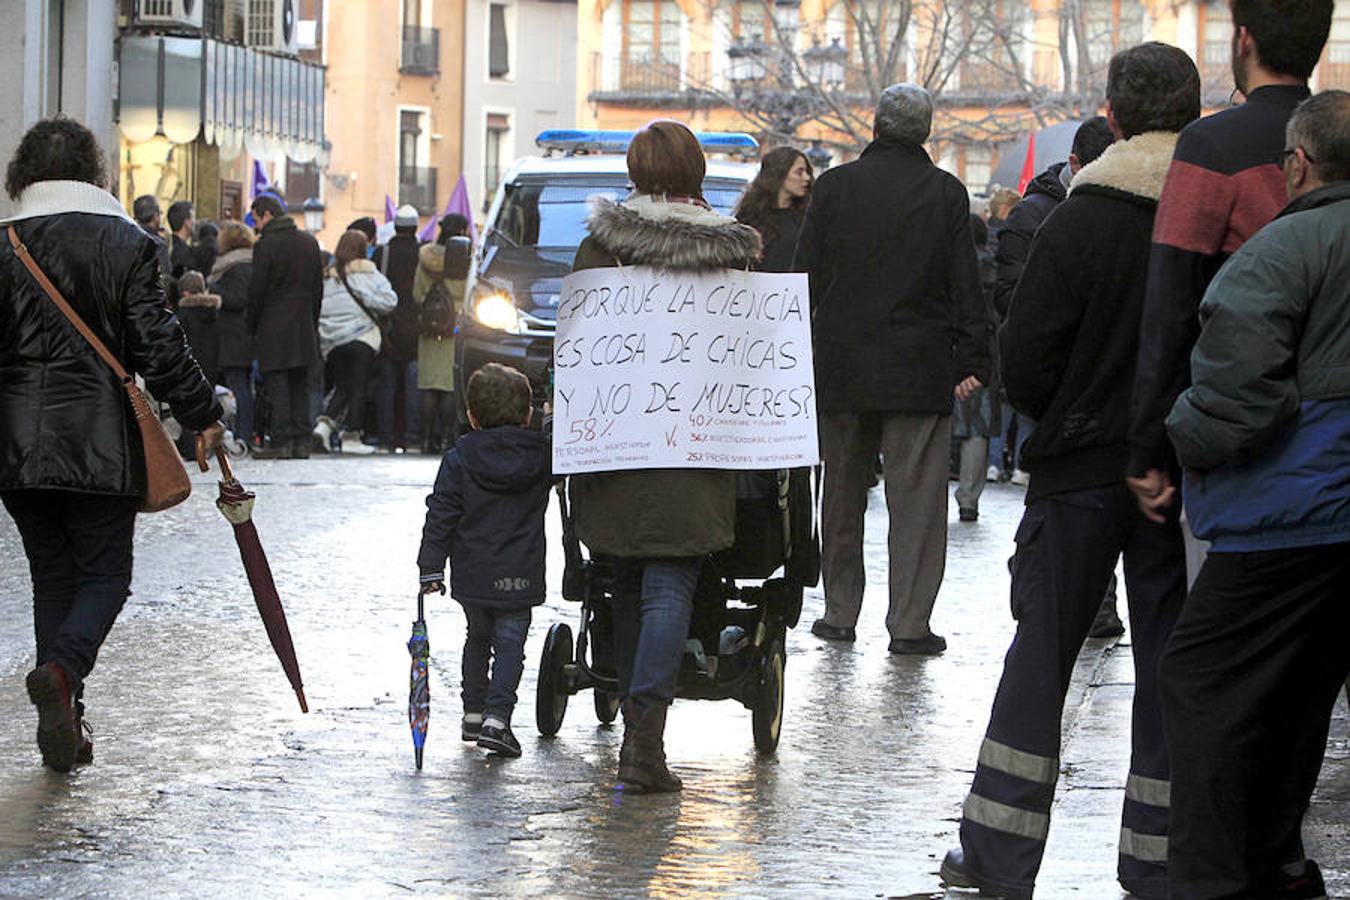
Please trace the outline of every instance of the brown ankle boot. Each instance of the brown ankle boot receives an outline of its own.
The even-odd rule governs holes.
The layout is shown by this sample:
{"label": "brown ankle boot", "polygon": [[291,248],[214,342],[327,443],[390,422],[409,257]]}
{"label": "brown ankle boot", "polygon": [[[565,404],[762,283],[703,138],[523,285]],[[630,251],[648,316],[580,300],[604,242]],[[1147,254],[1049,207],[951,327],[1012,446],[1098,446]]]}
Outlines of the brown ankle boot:
{"label": "brown ankle boot", "polygon": [[664,731],[667,707],[664,703],[656,703],[641,709],[631,708],[625,724],[625,738],[628,754],[627,760],[621,755],[618,779],[628,790],[644,793],[660,793],[680,791],[683,782],[668,770],[664,752]]}
{"label": "brown ankle boot", "polygon": [[26,685],[31,701],[37,708],[39,718],[37,734],[37,741],[45,766],[66,774],[74,767],[80,744],[80,729],[75,714],[74,697],[78,689],[78,682],[58,663],[48,662],[31,671],[26,678]]}

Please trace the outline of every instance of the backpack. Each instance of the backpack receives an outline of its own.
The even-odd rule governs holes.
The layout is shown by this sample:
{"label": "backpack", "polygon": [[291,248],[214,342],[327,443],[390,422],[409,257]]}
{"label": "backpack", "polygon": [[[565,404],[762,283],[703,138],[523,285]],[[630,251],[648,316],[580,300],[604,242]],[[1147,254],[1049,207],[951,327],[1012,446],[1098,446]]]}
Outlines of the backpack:
{"label": "backpack", "polygon": [[454,300],[446,280],[443,276],[432,285],[418,311],[418,324],[420,333],[427,337],[445,337],[453,334],[456,324],[456,314]]}

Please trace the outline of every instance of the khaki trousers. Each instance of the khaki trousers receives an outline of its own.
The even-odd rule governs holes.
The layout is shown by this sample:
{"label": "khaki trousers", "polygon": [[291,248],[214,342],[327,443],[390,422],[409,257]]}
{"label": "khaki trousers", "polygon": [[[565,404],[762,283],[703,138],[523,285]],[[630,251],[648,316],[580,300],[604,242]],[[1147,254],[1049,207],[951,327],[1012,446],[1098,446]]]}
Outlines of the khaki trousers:
{"label": "khaki trousers", "polygon": [[882,457],[888,515],[889,608],[886,624],[892,638],[919,639],[930,633],[929,620],[944,573],[947,537],[947,486],[951,432],[951,417],[890,412],[835,413],[822,413],[820,441],[824,465],[822,512],[822,569],[826,598],[825,622],[836,627],[855,627],[860,612],[866,580],[863,546],[865,513],[878,455]]}

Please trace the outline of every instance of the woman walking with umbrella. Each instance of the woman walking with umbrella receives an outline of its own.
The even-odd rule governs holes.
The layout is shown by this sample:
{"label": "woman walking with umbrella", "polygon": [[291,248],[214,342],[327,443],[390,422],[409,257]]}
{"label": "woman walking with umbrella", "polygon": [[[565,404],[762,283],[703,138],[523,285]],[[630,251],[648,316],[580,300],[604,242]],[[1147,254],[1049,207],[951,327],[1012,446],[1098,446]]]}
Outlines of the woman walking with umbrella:
{"label": "woman walking with umbrella", "polygon": [[8,238],[0,241],[0,432],[0,497],[22,536],[33,579],[37,667],[27,675],[27,688],[39,715],[38,742],[45,765],[62,772],[92,760],[92,746],[83,732],[82,688],[102,644],[127,598],[131,576],[133,524],[146,487],[143,448],[122,384],[28,269],[25,257],[47,276],[86,326],[129,371],[142,375],[155,397],[169,404],[177,421],[199,433],[199,446],[212,451],[221,444],[220,404],[187,347],[182,330],[167,309],[159,269],[157,244],[127,216],[116,199],[105,191],[104,155],[91,132],[72,120],[57,118],[36,123],[24,136],[7,170],[6,190],[18,207]]}
{"label": "woman walking with umbrella", "polygon": [[[691,618],[694,592],[705,556],[733,545],[735,517],[735,479],[732,472],[682,469],[649,469],[576,476],[573,489],[578,536],[591,550],[617,559],[614,616],[617,665],[625,724],[618,779],[628,790],[659,792],[679,791],[683,783],[666,768],[664,730]],[[756,230],[714,212],[701,196],[706,164],[699,142],[683,123],[656,120],[635,136],[626,155],[634,192],[620,204],[598,199],[589,220],[590,235],[580,244],[573,269],[645,264],[669,270],[709,270],[746,267],[759,257],[761,242]]]}

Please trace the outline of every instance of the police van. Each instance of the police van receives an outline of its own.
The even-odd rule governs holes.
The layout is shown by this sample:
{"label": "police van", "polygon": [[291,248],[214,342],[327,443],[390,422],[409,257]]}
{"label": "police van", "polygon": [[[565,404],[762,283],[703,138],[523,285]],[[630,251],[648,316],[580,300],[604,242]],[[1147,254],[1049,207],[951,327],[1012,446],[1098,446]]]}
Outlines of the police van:
{"label": "police van", "polygon": [[[496,362],[519,369],[531,380],[537,401],[547,395],[557,308],[563,278],[570,272],[577,249],[587,234],[588,201],[597,195],[620,201],[631,191],[625,155],[634,132],[571,130],[551,130],[540,133],[535,141],[542,155],[519,160],[505,175],[487,215],[466,288],[466,301],[457,326],[455,375],[461,427],[468,421],[463,409],[466,381],[482,364]],[[757,171],[758,142],[748,134],[699,132],[698,139],[709,157],[703,192],[706,200],[715,210],[729,215]]]}

